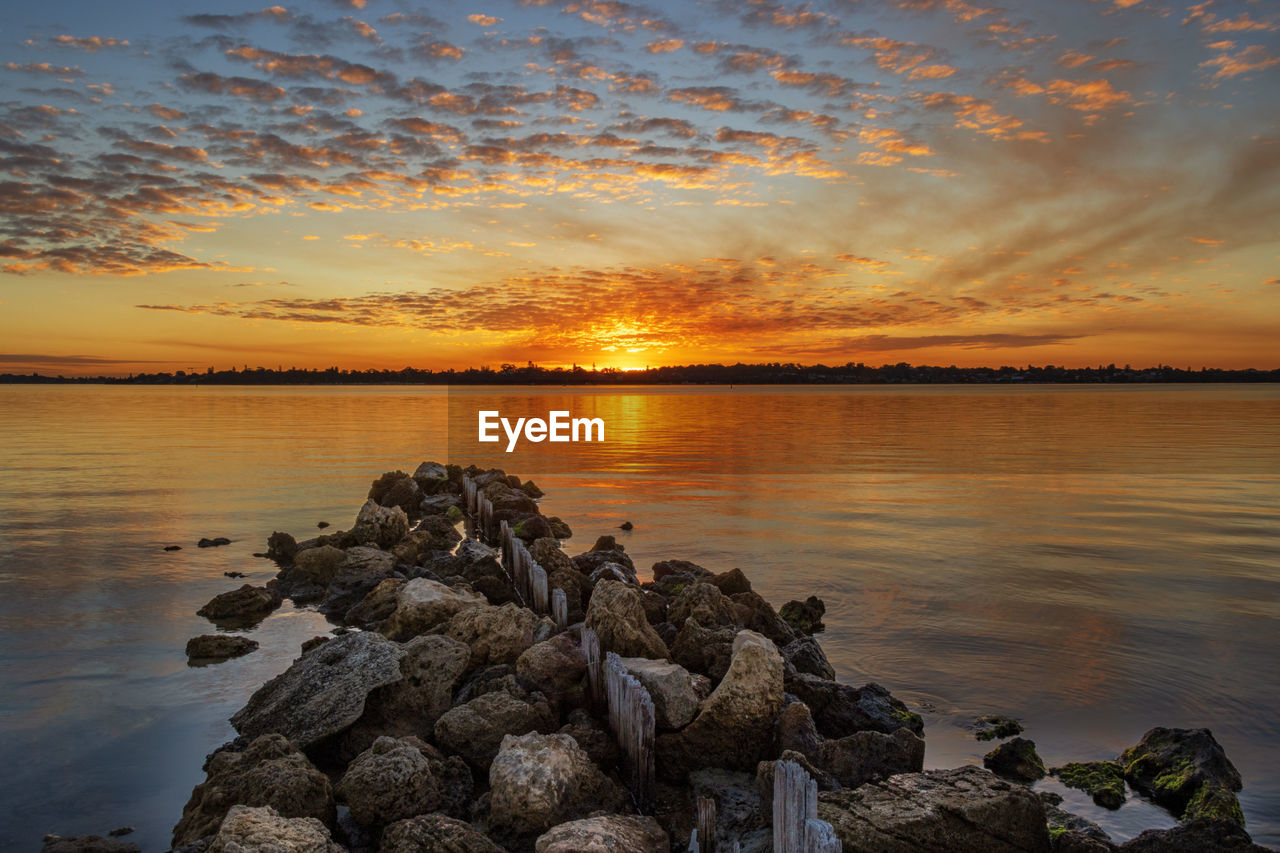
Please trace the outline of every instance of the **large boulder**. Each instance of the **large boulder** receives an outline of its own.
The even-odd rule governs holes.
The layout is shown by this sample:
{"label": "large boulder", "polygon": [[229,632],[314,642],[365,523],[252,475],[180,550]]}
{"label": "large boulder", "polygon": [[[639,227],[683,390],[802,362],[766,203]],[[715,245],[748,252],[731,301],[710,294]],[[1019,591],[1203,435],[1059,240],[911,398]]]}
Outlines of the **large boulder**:
{"label": "large boulder", "polygon": [[195,787],[174,830],[172,843],[174,847],[192,843],[215,832],[233,805],[270,806],[285,817],[311,817],[331,825],[335,817],[335,802],[328,778],[321,772],[286,738],[278,734],[267,734],[256,738],[242,751],[223,749],[211,755],[206,765],[207,779]]}
{"label": "large boulder", "polygon": [[733,602],[716,587],[708,583],[698,583],[687,584],[667,605],[667,620],[678,626],[683,626],[687,618],[694,618],[700,625],[708,627],[735,626],[736,616]]}
{"label": "large boulder", "polygon": [[453,706],[454,691],[469,668],[470,650],[464,644],[443,635],[418,636],[402,646],[404,654],[399,663],[402,678],[375,689],[367,697],[364,714],[349,732],[347,754],[364,751],[378,735],[404,736],[432,731],[437,720]]}
{"label": "large boulder", "polygon": [[299,551],[293,559],[293,567],[285,573],[289,581],[297,582],[301,581],[326,586],[336,577],[346,557],[345,551],[332,545],[322,545],[320,546]]}
{"label": "large boulder", "polygon": [[449,552],[463,537],[444,515],[429,516],[422,521],[418,528],[409,533],[392,547],[391,551],[399,562],[412,565],[416,565],[438,552]]}
{"label": "large boulder", "polygon": [[1198,818],[1171,829],[1145,831],[1119,848],[1122,853],[1222,853],[1268,853],[1271,849],[1253,843],[1251,837],[1236,820],[1221,818]]}
{"label": "large boulder", "polygon": [[631,558],[626,554],[623,546],[617,543],[614,537],[609,534],[598,538],[596,542],[589,551],[571,558],[575,568],[583,574],[589,576],[597,569],[606,563],[614,563],[622,566],[629,571],[631,577],[635,579],[635,569]]}
{"label": "large boulder", "polygon": [[349,534],[355,542],[376,547],[385,550],[393,547],[408,534],[410,527],[407,514],[400,507],[383,507],[370,498],[363,505]]}
{"label": "large boulder", "polygon": [[333,579],[329,582],[325,597],[319,608],[324,612],[344,615],[361,601],[382,581],[391,576],[395,569],[395,556],[376,547],[354,546],[345,550],[344,559]]}
{"label": "large boulder", "polygon": [[586,578],[572,568],[567,569],[561,568],[550,572],[548,576],[548,589],[552,591],[558,588],[565,591],[568,614],[568,624],[574,624],[583,620],[585,613],[585,602],[590,592],[590,587]]}
{"label": "large boulder", "polygon": [[830,774],[844,787],[855,788],[869,781],[878,781],[899,773],[918,772],[922,770],[925,751],[925,741],[903,727],[890,734],[871,731],[861,732],[841,738],[826,740],[817,745],[810,755],[812,762],[820,769]]}
{"label": "large boulder", "polygon": [[707,676],[714,682],[719,682],[727,672],[732,655],[733,643],[737,632],[735,628],[724,626],[711,628],[700,625],[696,619],[688,619],[680,628],[670,648],[670,658],[690,671]]}
{"label": "large boulder", "polygon": [[669,575],[682,575],[698,579],[713,577],[713,573],[701,566],[691,562],[682,560],[667,560],[654,563],[651,569],[653,580],[657,582],[662,580]]}
{"label": "large boulder", "polygon": [[806,673],[830,681],[835,681],[835,672],[817,640],[811,636],[802,636],[780,648],[785,661],[787,677],[791,679],[800,673]]}
{"label": "large boulder", "polygon": [[240,588],[217,595],[197,611],[197,615],[204,617],[216,623],[231,625],[249,625],[259,621],[280,606],[283,600],[280,592],[273,587],[257,587],[245,583]]}
{"label": "large boulder", "polygon": [[347,804],[353,818],[363,826],[379,828],[396,821],[435,811],[457,811],[469,798],[471,783],[470,771],[460,759],[452,757],[444,761],[432,761],[420,748],[416,738],[398,739],[380,736],[368,750],[360,754],[347,768],[336,788],[337,797]]}
{"label": "large boulder", "polygon": [[572,701],[581,698],[581,686],[586,673],[586,658],[575,636],[568,633],[562,633],[526,649],[516,661],[516,675],[522,683],[555,699]]}
{"label": "large boulder", "polygon": [[327,826],[313,818],[291,818],[282,816],[270,806],[255,807],[236,805],[230,810],[207,847],[208,853],[345,853],[345,849],[333,841]]}
{"label": "large boulder", "polygon": [[443,464],[427,461],[420,464],[414,472],[412,476],[425,495],[434,495],[446,489],[450,480],[448,469]]}
{"label": "large boulder", "polygon": [[370,629],[378,627],[393,614],[397,606],[399,593],[406,582],[404,578],[392,577],[381,581],[358,603],[346,611],[342,619],[346,625]]}
{"label": "large boulder", "polygon": [[764,598],[754,591],[735,593],[731,598],[735,612],[736,623],[743,627],[767,637],[781,649],[801,635],[777,615],[771,606]]}
{"label": "large boulder", "polygon": [[393,639],[404,640],[420,635],[445,622],[462,610],[487,606],[487,601],[484,596],[464,587],[451,587],[439,582],[422,578],[415,578],[404,584],[397,592],[395,608],[382,627],[382,633]]}
{"label": "large boulder", "polygon": [[1036,751],[1034,742],[1028,739],[1017,737],[999,745],[985,755],[983,760],[984,766],[1001,776],[1021,782],[1034,782],[1046,776],[1046,767]]}
{"label": "large boulder", "polygon": [[904,727],[918,735],[923,735],[923,720],[890,694],[886,688],[874,683],[870,683],[858,688],[802,673],[786,681],[786,690],[809,706],[818,730],[824,737],[837,738],[863,731],[878,731],[887,734]]}
{"label": "large boulder", "polygon": [[831,824],[846,851],[879,851],[883,853],[1036,853],[1048,853],[1050,846],[1044,806],[1040,798],[1024,786],[1007,782],[980,768],[968,766],[961,768],[895,775],[884,781],[819,794],[818,818]]}
{"label": "large boulder", "polygon": [[386,474],[375,482],[369,493],[369,499],[376,501],[382,507],[397,507],[403,510],[407,516],[415,516],[419,514],[422,500],[424,496],[420,485],[409,475],[397,471]]}
{"label": "large boulder", "polygon": [[621,811],[630,799],[624,789],[604,775],[570,736],[561,734],[527,734],[522,736],[510,735],[503,738],[500,749],[489,770],[490,794],[490,821],[496,833],[515,838],[535,836],[562,822],[584,817],[597,810]]}
{"label": "large boulder", "polygon": [[532,611],[514,603],[508,603],[499,607],[487,606],[462,610],[450,619],[445,630],[448,636],[468,645],[471,654],[470,667],[475,668],[497,664],[514,664],[526,649],[551,636],[554,631],[554,624],[549,617],[540,617]]}
{"label": "large boulder", "polygon": [[545,733],[556,730],[557,722],[545,698],[536,694],[525,699],[504,690],[496,690],[479,696],[448,711],[437,720],[434,729],[435,740],[443,749],[461,756],[474,768],[487,770],[507,735],[521,735],[533,732]]}
{"label": "large boulder", "polygon": [[1198,817],[1225,818],[1244,824],[1244,818],[1235,793],[1242,789],[1242,779],[1209,729],[1177,729],[1158,727],[1147,732],[1138,744],[1124,751],[1117,759],[1129,784],[1178,816],[1190,820]]}
{"label": "large boulder", "polygon": [[528,549],[531,556],[549,575],[558,570],[575,570],[569,556],[561,547],[557,539],[550,537],[545,537],[534,541]]}
{"label": "large boulder", "polygon": [[535,844],[535,853],[646,853],[667,853],[671,847],[668,834],[654,817],[633,815],[606,815],[566,822],[554,827],[538,838]]}
{"label": "large boulder", "polygon": [[648,692],[654,705],[656,727],[660,729],[677,730],[691,722],[697,712],[700,697],[692,676],[685,668],[675,663],[644,658],[622,658],[621,663],[632,676],[636,677]]}
{"label": "large boulder", "polygon": [[386,827],[382,834],[378,853],[506,853],[502,848],[464,821],[436,813],[421,815],[396,822]]}
{"label": "large boulder", "polygon": [[810,596],[803,602],[795,600],[789,601],[780,609],[779,616],[798,632],[807,635],[821,632],[826,629],[821,619],[825,613],[825,605],[823,601],[815,596]]}
{"label": "large boulder", "polygon": [[774,747],[774,724],[783,704],[783,665],[781,656],[771,641],[753,632],[743,631],[735,638],[731,663],[724,678],[702,705],[702,709],[694,721],[681,731],[658,736],[656,745],[658,772],[669,781],[682,784],[690,771],[704,766],[755,772],[758,762],[771,757]]}
{"label": "large boulder", "polygon": [[399,663],[405,652],[399,645],[375,633],[357,632],[337,637],[314,648],[295,661],[285,672],[269,681],[256,691],[245,706],[231,718],[231,723],[242,736],[254,737],[271,732],[280,733],[305,750],[327,737],[340,733],[358,720],[364,710],[366,697],[374,689],[402,678]]}
{"label": "large boulder", "polygon": [[664,660],[668,654],[667,646],[648,622],[640,592],[637,588],[615,580],[604,580],[595,585],[585,617],[585,624],[595,632],[599,638],[602,652],[612,651],[623,657],[641,657]]}

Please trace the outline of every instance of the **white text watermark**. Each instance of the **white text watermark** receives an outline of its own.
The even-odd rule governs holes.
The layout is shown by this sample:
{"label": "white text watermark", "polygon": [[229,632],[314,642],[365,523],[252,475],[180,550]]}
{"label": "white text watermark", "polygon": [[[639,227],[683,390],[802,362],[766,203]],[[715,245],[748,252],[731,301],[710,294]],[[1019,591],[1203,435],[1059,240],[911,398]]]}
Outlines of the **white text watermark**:
{"label": "white text watermark", "polygon": [[604,442],[604,422],[602,418],[572,418],[568,410],[556,410],[548,412],[548,418],[518,418],[513,422],[509,419],[501,416],[498,410],[480,410],[478,414],[478,441],[482,443],[495,443],[500,441],[499,428],[505,433],[507,440],[506,452],[513,452],[521,437],[533,443],[548,441],[557,443],[566,442]]}

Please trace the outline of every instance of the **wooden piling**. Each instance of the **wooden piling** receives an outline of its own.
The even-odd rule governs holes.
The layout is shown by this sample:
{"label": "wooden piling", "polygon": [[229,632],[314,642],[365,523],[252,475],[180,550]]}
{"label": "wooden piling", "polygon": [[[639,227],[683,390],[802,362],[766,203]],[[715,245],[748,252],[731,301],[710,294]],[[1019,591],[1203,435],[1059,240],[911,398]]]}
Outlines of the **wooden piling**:
{"label": "wooden piling", "polygon": [[776,762],[774,773],[773,826],[773,848],[776,853],[841,853],[841,844],[831,825],[817,818],[817,784],[798,763],[781,760]]}
{"label": "wooden piling", "polygon": [[655,782],[655,713],[652,699],[638,679],[628,673],[617,654],[608,651],[605,657],[605,681],[610,726],[623,753],[624,774],[638,809],[643,813],[652,812]]}

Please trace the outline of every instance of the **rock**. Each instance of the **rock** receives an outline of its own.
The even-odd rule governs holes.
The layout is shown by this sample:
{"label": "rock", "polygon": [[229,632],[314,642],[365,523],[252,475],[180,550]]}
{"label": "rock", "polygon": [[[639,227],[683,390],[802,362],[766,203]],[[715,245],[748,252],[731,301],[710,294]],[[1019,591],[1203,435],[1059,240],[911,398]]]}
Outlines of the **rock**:
{"label": "rock", "polygon": [[826,630],[821,618],[825,613],[825,605],[823,601],[815,596],[810,596],[803,602],[792,600],[783,605],[779,612],[779,617],[801,634],[811,635]]}
{"label": "rock", "polygon": [[581,573],[589,576],[602,565],[609,562],[616,563],[625,567],[629,570],[631,577],[635,575],[634,564],[621,545],[617,544],[614,536],[600,536],[590,550],[572,558],[573,565]]}
{"label": "rock", "polygon": [[634,529],[633,523],[629,521],[625,521],[619,525],[619,529],[626,531],[630,531]]}
{"label": "rock", "polygon": [[362,507],[350,532],[354,540],[359,543],[372,545],[384,550],[392,547],[409,533],[409,521],[405,512],[398,507],[384,507],[369,499]]}
{"label": "rock", "polygon": [[324,520],[317,522],[317,529],[325,529],[329,527],[330,523]]}
{"label": "rock", "polygon": [[418,636],[403,645],[403,656],[398,663],[402,678],[374,689],[366,700],[364,713],[352,728],[345,747],[346,754],[354,754],[368,748],[378,736],[383,734],[399,737],[432,731],[437,719],[452,707],[454,690],[461,681],[470,664],[470,651],[466,645],[450,638],[438,635]]}
{"label": "rock", "polygon": [[439,582],[416,577],[406,582],[397,592],[395,608],[380,631],[391,639],[406,640],[424,633],[449,620],[460,611],[489,606],[483,595],[464,587],[454,588]]}
{"label": "rock", "polygon": [[486,606],[461,610],[450,619],[445,630],[447,635],[468,645],[471,653],[470,668],[496,664],[515,663],[523,652],[534,644],[551,636],[554,631],[554,624],[549,617],[540,617],[528,609],[513,602],[498,607]]}
{"label": "rock", "polygon": [[1045,777],[1046,771],[1044,764],[1036,752],[1034,742],[1028,739],[1017,737],[998,746],[983,757],[984,766],[1003,777],[1023,782],[1032,782]]}
{"label": "rock", "polygon": [[739,624],[747,629],[761,634],[771,640],[780,648],[790,643],[800,635],[777,615],[770,604],[757,593],[750,591],[735,594],[731,597],[736,613],[736,619]]}
{"label": "rock", "polygon": [[[363,826],[379,827],[420,814],[444,810],[446,798],[452,799],[455,805],[465,801],[470,795],[470,775],[465,765],[456,758],[450,760],[457,762],[455,772],[448,773],[442,761],[431,762],[415,744],[416,738],[397,739],[390,737],[379,737],[368,750],[358,755],[346,770],[336,788],[337,797],[347,804],[354,819]],[[466,794],[460,797],[457,785],[465,784]]]}
{"label": "rock", "polygon": [[1019,721],[1002,715],[986,715],[978,718],[975,722],[976,731],[975,736],[978,741],[988,741],[994,739],[1005,739],[1022,733],[1024,729]]}
{"label": "rock", "polygon": [[586,710],[579,708],[571,711],[568,715],[566,724],[559,729],[558,733],[570,735],[589,756],[598,767],[607,768],[615,766],[620,759],[621,753],[615,738],[609,731]]}
{"label": "rock", "polygon": [[437,551],[448,552],[463,538],[446,516],[434,515],[424,519],[417,529],[410,532],[390,549],[398,561],[410,565],[415,565],[425,562]]}
{"label": "rock", "polygon": [[1125,853],[1227,853],[1265,853],[1270,849],[1252,843],[1252,839],[1237,821],[1225,818],[1198,818],[1171,829],[1146,831],[1118,848]]}
{"label": "rock", "polygon": [[223,634],[197,636],[188,641],[185,649],[189,665],[203,661],[223,660],[248,654],[259,647],[259,643],[246,637]]}
{"label": "rock", "polygon": [[489,770],[490,793],[490,819],[496,833],[517,838],[535,836],[561,823],[583,817],[597,810],[620,811],[629,803],[629,796],[624,789],[604,775],[571,737],[561,734],[527,734],[522,736],[510,735],[503,738],[500,749]]}
{"label": "rock", "polygon": [[700,698],[697,693],[690,673],[679,664],[651,659],[629,657],[621,659],[621,663],[632,676],[636,677],[648,692],[654,704],[656,725],[658,729],[679,730],[692,721],[697,711]]}
{"label": "rock", "polygon": [[297,543],[293,536],[285,532],[275,531],[267,538],[267,557],[281,564],[286,564],[291,562],[297,550]]}
{"label": "rock", "polygon": [[715,575],[708,579],[708,582],[717,587],[725,595],[730,597],[753,591],[750,582],[740,569],[735,568],[728,571]]}
{"label": "rock", "polygon": [[543,497],[545,493],[531,480],[529,480],[520,485],[519,488],[531,497],[535,499],[539,499]]}
{"label": "rock", "polygon": [[1235,793],[1243,788],[1240,775],[1208,729],[1175,729],[1156,727],[1147,732],[1139,744],[1124,751],[1118,760],[1128,784],[1187,821],[1199,817],[1222,817],[1244,824],[1244,818]]}
{"label": "rock", "polygon": [[[528,543],[541,538],[552,538],[552,530],[547,519],[535,512],[512,517],[510,526],[513,535]],[[495,518],[501,520],[502,516],[495,511]]]}
{"label": "rock", "polygon": [[422,489],[414,479],[406,475],[393,483],[387,491],[377,500],[381,506],[390,508],[394,507],[399,508],[410,517],[415,517],[420,514],[422,501],[424,496]]}
{"label": "rock", "polygon": [[108,836],[113,837],[122,837],[131,834],[135,831],[135,827],[131,826],[122,826],[108,832]]}
{"label": "rock", "polygon": [[667,620],[678,626],[682,626],[688,618],[694,618],[702,627],[734,627],[736,623],[736,612],[732,601],[724,596],[718,588],[708,583],[698,582],[685,586],[667,606]]}
{"label": "rock", "polygon": [[[702,769],[690,773],[687,788],[682,797],[691,807],[702,796],[716,801],[716,819],[715,850],[728,851],[733,850],[733,842],[740,842],[742,850],[760,853],[771,850],[771,811],[761,798],[755,775],[718,769]],[[687,831],[678,833],[681,838],[688,838]],[[693,814],[690,818],[691,830]]]}
{"label": "rock", "polygon": [[788,677],[792,678],[799,673],[805,673],[830,681],[835,680],[835,672],[817,640],[811,636],[803,636],[783,646],[780,650],[787,668]]}
{"label": "rock", "polygon": [[869,781],[879,781],[895,774],[922,771],[925,751],[925,741],[903,727],[890,734],[871,731],[861,732],[841,738],[825,740],[816,747],[811,756],[813,763],[822,770],[829,773],[844,787],[855,788]]}
{"label": "rock", "polygon": [[167,552],[176,551],[182,550],[182,547],[177,545],[167,545],[169,546],[164,546],[163,550]]}
{"label": "rock", "polygon": [[231,723],[242,736],[255,737],[270,732],[283,734],[304,750],[324,738],[341,732],[358,720],[363,712],[366,698],[373,689],[402,678],[399,661],[406,653],[400,646],[375,633],[355,632],[337,637],[313,649],[294,662],[285,672],[269,681],[256,691],[245,706],[231,718]]}
{"label": "rock", "polygon": [[876,850],[886,853],[933,853],[944,850],[950,853],[1046,853],[1050,850],[1043,803],[1035,794],[1021,785],[1011,784],[978,767],[965,767],[896,775],[884,781],[819,794],[818,818],[831,824],[846,851]]}
{"label": "rock", "polygon": [[815,755],[822,740],[818,733],[809,708],[802,702],[794,701],[783,708],[775,724],[776,738],[779,751],[794,751],[806,756]]}
{"label": "rock", "polygon": [[585,601],[590,589],[586,579],[574,569],[558,569],[548,574],[548,590],[559,588],[565,590],[569,624],[574,624],[583,620],[585,613]]}
{"label": "rock", "polygon": [[1056,793],[1041,791],[1036,793],[1045,805],[1046,821],[1054,853],[1113,853],[1116,849],[1109,836],[1096,824],[1084,818],[1059,808],[1063,798]]}
{"label": "rock", "polygon": [[713,573],[706,569],[689,561],[679,560],[668,560],[654,563],[651,570],[654,581],[658,582],[669,575],[687,575],[700,579],[713,577]]}
{"label": "rock", "polygon": [[327,642],[332,638],[328,636],[321,635],[308,639],[301,644],[300,650],[303,655],[320,645]]}
{"label": "rock", "polygon": [[269,806],[285,817],[310,817],[331,825],[335,815],[334,797],[327,777],[313,766],[303,754],[282,735],[268,734],[256,738],[241,752],[224,750],[213,753],[206,764],[207,779],[195,787],[174,830],[172,843],[174,847],[192,843],[215,832],[233,806]]}
{"label": "rock", "polygon": [[1126,788],[1122,769],[1117,763],[1108,761],[1099,761],[1084,763],[1071,763],[1054,769],[1050,772],[1065,785],[1089,793],[1096,804],[1104,808],[1119,809],[1126,800]]}
{"label": "rock", "polygon": [[434,727],[435,740],[445,749],[459,755],[478,770],[486,770],[497,754],[505,736],[555,731],[556,721],[546,700],[540,697],[525,701],[504,691],[496,691],[481,695],[448,711],[439,718]]}
{"label": "rock", "polygon": [[44,838],[41,853],[141,853],[141,848],[138,844],[95,835],[62,837],[55,835],[49,835]]}
{"label": "rock", "polygon": [[343,615],[362,600],[383,580],[391,576],[395,569],[395,559],[393,555],[380,549],[354,545],[346,550],[344,559],[337,573],[328,585],[327,593],[320,607],[323,612]]}
{"label": "rock", "polygon": [[448,517],[452,516],[451,509],[460,507],[461,501],[459,496],[445,493],[433,495],[426,497],[421,501],[419,509],[426,516],[438,515]]}
{"label": "rock", "polygon": [[407,581],[395,577],[382,580],[364,598],[345,613],[343,620],[345,624],[365,628],[373,628],[387,619],[393,614],[397,606],[399,593]]}
{"label": "rock", "polygon": [[290,581],[303,580],[326,586],[337,576],[346,557],[346,552],[330,544],[306,549],[296,553],[292,569],[285,574]]}
{"label": "rock", "polygon": [[528,548],[531,557],[550,575],[561,570],[571,570],[576,571],[571,560],[561,547],[557,539],[548,537],[533,541]]}
{"label": "rock", "polygon": [[667,853],[670,848],[670,841],[667,833],[653,817],[632,815],[606,815],[566,822],[554,827],[538,838],[535,844],[536,853],[654,853]]}
{"label": "rock", "polygon": [[534,644],[520,654],[516,662],[516,673],[519,680],[530,688],[558,700],[573,699],[580,700],[582,695],[582,683],[586,673],[586,658],[577,640],[572,634],[562,633],[540,643]]}
{"label": "rock", "polygon": [[827,738],[839,738],[862,731],[878,731],[887,734],[904,727],[918,735],[923,735],[923,720],[890,694],[888,690],[878,684],[870,683],[858,688],[802,673],[786,682],[786,690],[809,706],[819,732]]}
{"label": "rock", "polygon": [[493,842],[464,821],[437,814],[425,814],[396,822],[384,828],[378,853],[505,853],[504,849]]}
{"label": "rock", "polygon": [[223,573],[225,577],[236,579],[240,579],[248,576],[245,573],[237,571],[228,571]]}
{"label": "rock", "polygon": [[547,518],[548,525],[551,537],[557,540],[565,540],[572,537],[572,532],[570,526],[557,516],[552,516]]}
{"label": "rock", "polygon": [[667,780],[677,783],[684,781],[690,771],[702,767],[714,767],[755,772],[759,761],[770,758],[774,743],[774,724],[783,703],[783,661],[772,642],[753,632],[743,631],[735,638],[731,663],[724,678],[702,705],[702,709],[693,722],[679,732],[659,735],[656,742],[658,772]]}
{"label": "rock", "polygon": [[796,751],[784,750],[779,755],[777,760],[760,761],[757,767],[755,783],[761,803],[761,813],[771,815],[773,803],[773,792],[778,761],[790,761],[800,766],[816,783],[819,791],[829,791],[841,789],[841,784],[837,779],[811,762],[807,756]]}
{"label": "rock", "polygon": [[618,581],[604,580],[597,584],[592,594],[585,618],[585,625],[595,631],[599,638],[602,652],[612,651],[623,657],[643,657],[660,660],[667,658],[668,650],[661,638],[648,623],[639,589]]}
{"label": "rock", "polygon": [[197,615],[207,618],[212,621],[233,624],[246,624],[259,621],[281,605],[283,599],[278,591],[270,587],[255,587],[246,583],[238,589],[219,594],[197,611]]}
{"label": "rock", "polygon": [[635,574],[622,563],[604,562],[594,569],[588,577],[589,584],[593,587],[603,580],[609,580],[621,582],[629,585],[638,586],[638,580]]}
{"label": "rock", "polygon": [[719,682],[727,672],[732,655],[732,648],[736,630],[730,627],[707,628],[700,625],[696,620],[689,619],[680,627],[674,642],[670,648],[670,658],[692,672],[705,675],[715,682]]}
{"label": "rock", "polygon": [[197,542],[197,547],[202,548],[219,547],[231,544],[231,540],[225,537],[217,537],[215,538],[202,538]]}
{"label": "rock", "polygon": [[[511,664],[499,664],[481,668],[470,673],[456,690],[453,703],[455,707],[487,693],[504,691],[517,698],[529,700],[530,692],[521,686],[515,676],[515,666]],[[468,666],[471,653],[468,649]]]}
{"label": "rock", "polygon": [[270,806],[256,807],[237,805],[230,810],[207,848],[208,853],[345,853],[344,848],[333,841],[326,825],[313,818],[284,818]]}
{"label": "rock", "polygon": [[642,603],[645,610],[646,620],[655,627],[661,624],[670,624],[667,615],[668,601],[664,596],[652,589],[647,589],[641,588]]}
{"label": "rock", "polygon": [[420,464],[414,472],[412,476],[424,493],[428,495],[434,495],[446,489],[450,479],[448,469],[439,463],[428,461]]}

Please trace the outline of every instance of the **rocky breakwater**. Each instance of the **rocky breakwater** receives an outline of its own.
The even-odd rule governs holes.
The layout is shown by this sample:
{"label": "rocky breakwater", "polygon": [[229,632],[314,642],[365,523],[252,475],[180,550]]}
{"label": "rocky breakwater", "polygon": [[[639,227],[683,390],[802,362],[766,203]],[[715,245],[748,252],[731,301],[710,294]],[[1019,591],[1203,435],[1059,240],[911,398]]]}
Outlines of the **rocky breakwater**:
{"label": "rocky breakwater", "polygon": [[[239,590],[213,610],[251,620],[286,598],[316,606],[338,625],[335,636],[314,638],[287,670],[261,687],[231,721],[239,736],[211,754],[172,837],[180,851],[600,851],[771,850],[776,777],[791,779],[798,764],[818,786],[817,814],[847,851],[1027,851],[1115,849],[1078,834],[1049,832],[1050,807],[1026,785],[977,767],[924,771],[923,720],[881,685],[841,683],[816,639],[824,607],[816,597],[774,610],[739,569],[718,573],[684,560],[659,561],[644,583],[622,544],[607,535],[573,557],[563,548],[568,526],[542,514],[537,486],[499,471],[424,463],[411,475],[394,471],[376,480],[350,529],[302,541],[273,532],[267,552],[281,567],[267,587]],[[1121,768],[1132,784],[1163,792],[1188,815],[1226,811],[1239,785],[1202,737],[1182,750],[1154,731]],[[492,544],[464,537],[464,478],[492,504],[495,525],[506,521],[569,604],[567,629],[525,605]],[[610,675],[652,706],[645,749],[622,748],[600,683],[606,657]],[[1230,815],[1187,824],[1202,836],[1239,838],[1243,831]],[[695,825],[702,831],[697,849],[689,846]],[[633,765],[651,760],[648,777]]]}

